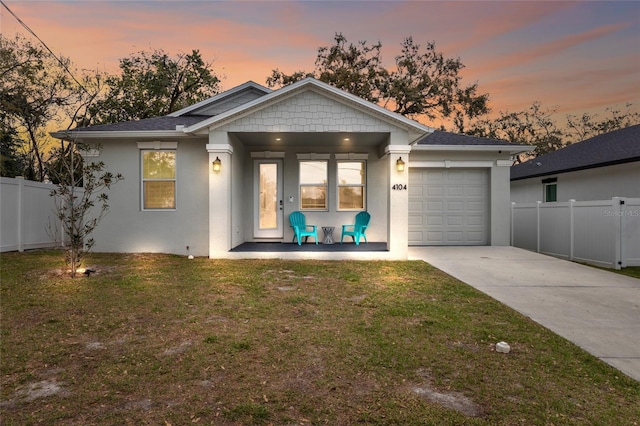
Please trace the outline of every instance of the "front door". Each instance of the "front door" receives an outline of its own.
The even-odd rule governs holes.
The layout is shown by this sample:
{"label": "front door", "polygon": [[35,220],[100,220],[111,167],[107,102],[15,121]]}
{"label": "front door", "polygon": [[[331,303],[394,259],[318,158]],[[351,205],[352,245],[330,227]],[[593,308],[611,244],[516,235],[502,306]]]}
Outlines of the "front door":
{"label": "front door", "polygon": [[254,238],[283,238],[283,164],[281,159],[269,160],[265,159],[255,160],[254,167]]}

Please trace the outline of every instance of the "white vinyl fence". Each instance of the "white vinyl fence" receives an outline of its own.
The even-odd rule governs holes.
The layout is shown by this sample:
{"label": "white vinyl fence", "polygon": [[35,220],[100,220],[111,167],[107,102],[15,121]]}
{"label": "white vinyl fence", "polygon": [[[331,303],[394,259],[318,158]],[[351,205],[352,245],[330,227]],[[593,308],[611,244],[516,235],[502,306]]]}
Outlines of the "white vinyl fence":
{"label": "white vinyl fence", "polygon": [[512,203],[511,216],[511,245],[517,247],[558,257],[599,266],[618,269],[629,266],[640,266],[640,199],[615,197],[610,200],[557,202],[549,203]]}
{"label": "white vinyl fence", "polygon": [[8,178],[0,177],[0,252],[17,251],[39,248],[62,246],[62,238],[61,227],[55,213],[54,198],[50,196],[50,192],[54,189],[55,185],[25,180],[21,178]]}

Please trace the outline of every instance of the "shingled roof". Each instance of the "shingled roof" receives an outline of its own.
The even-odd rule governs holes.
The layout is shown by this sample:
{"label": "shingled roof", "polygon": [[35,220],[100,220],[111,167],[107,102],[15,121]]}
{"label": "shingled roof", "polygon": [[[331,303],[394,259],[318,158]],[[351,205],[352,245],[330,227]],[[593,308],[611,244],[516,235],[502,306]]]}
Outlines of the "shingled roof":
{"label": "shingled roof", "polygon": [[521,146],[505,140],[493,139],[472,136],[436,130],[436,131],[426,135],[417,142],[418,145],[464,146],[477,145],[494,146]]}
{"label": "shingled roof", "polygon": [[115,132],[124,131],[154,131],[175,130],[177,125],[189,126],[205,120],[211,117],[204,115],[185,115],[180,117],[167,116],[157,117],[139,120],[91,126],[77,129],[73,129],[73,131],[80,130],[84,132],[101,131],[111,131]]}
{"label": "shingled roof", "polygon": [[640,161],[640,124],[622,129],[590,138],[581,142],[572,144],[564,148],[538,157],[523,163],[511,167],[511,181],[529,178],[593,168],[636,161]]}

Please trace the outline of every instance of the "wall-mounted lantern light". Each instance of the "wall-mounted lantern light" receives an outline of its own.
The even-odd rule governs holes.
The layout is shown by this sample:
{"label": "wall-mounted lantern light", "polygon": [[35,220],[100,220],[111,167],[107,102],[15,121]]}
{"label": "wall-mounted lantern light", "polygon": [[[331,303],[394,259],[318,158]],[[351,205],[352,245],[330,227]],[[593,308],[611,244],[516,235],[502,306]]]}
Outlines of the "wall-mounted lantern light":
{"label": "wall-mounted lantern light", "polygon": [[217,156],[216,158],[212,163],[213,171],[216,172],[220,172],[221,168],[221,161]]}
{"label": "wall-mounted lantern light", "polygon": [[396,163],[396,165],[397,171],[401,173],[405,171],[405,162],[403,161],[401,157],[399,157]]}

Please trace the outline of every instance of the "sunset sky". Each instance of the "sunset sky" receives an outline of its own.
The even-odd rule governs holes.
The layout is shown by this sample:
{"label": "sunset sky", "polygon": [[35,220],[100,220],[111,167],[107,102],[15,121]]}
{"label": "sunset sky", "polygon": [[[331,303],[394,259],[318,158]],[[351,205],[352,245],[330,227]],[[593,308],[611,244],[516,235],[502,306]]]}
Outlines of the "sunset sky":
{"label": "sunset sky", "polygon": [[[575,2],[545,1],[408,1],[77,1],[2,1],[55,52],[69,58],[80,68],[117,71],[119,60],[141,50],[162,49],[171,55],[198,49],[206,61],[213,61],[213,70],[223,77],[223,90],[251,80],[262,85],[275,67],[286,73],[313,69],[318,47],[331,45],[336,32],[342,32],[349,41],[382,42],[383,64],[392,69],[402,40],[410,35],[418,45],[435,40],[436,48],[449,57],[459,57],[465,65],[463,83],[478,82],[480,92],[490,94],[490,105],[494,112],[522,110],[538,100],[545,107],[557,107],[561,114],[601,113],[607,107],[622,107],[628,102],[640,107],[640,1]],[[31,37],[4,8],[0,6],[0,29],[4,36],[11,37],[17,32]]]}

